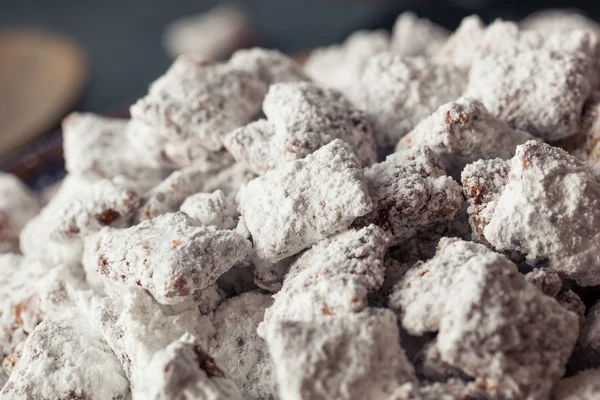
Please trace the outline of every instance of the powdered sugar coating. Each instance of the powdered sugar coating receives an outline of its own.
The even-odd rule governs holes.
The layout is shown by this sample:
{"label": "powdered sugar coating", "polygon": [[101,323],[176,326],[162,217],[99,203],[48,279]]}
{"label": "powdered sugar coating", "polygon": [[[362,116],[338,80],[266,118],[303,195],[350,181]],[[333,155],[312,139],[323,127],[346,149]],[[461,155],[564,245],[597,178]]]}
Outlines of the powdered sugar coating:
{"label": "powdered sugar coating", "polygon": [[175,171],[145,194],[141,201],[141,205],[136,215],[136,220],[140,222],[164,214],[177,211],[185,200],[190,196],[203,190],[205,182],[211,176],[202,169],[195,166],[192,166]]}
{"label": "powdered sugar coating", "polygon": [[84,187],[60,208],[54,213],[49,222],[50,238],[57,241],[66,241],[92,234],[107,226],[120,227],[129,226],[131,220],[140,203],[139,195],[130,182],[118,177],[110,180],[104,179],[90,184]]}
{"label": "powdered sugar coating", "polygon": [[506,122],[493,116],[480,101],[467,97],[462,98],[442,106],[431,115],[418,124],[414,129],[401,139],[397,146],[395,151],[422,146],[430,148],[440,159],[453,176],[459,176],[466,164],[482,159],[498,158],[507,159],[513,157],[516,146],[535,138],[528,133],[510,128]]}
{"label": "powdered sugar coating", "polygon": [[25,185],[17,178],[10,174],[0,172],[0,253],[15,252],[19,252],[19,234],[29,220],[35,217],[40,211],[40,206],[38,201]]}
{"label": "powdered sugar coating", "polygon": [[556,300],[544,295],[520,275],[515,265],[503,256],[477,244],[453,239],[441,239],[436,257],[408,271],[390,298],[390,306],[397,310],[402,318],[402,325],[412,334],[420,335],[425,332],[439,330],[437,344],[442,360],[476,378],[479,385],[492,395],[501,398],[547,398],[554,383],[564,374],[564,367],[576,341],[579,331],[576,315],[560,306]]}
{"label": "powdered sugar coating", "polygon": [[392,393],[396,387],[403,383],[415,380],[413,367],[407,359],[398,341],[399,334],[395,316],[389,310],[377,309],[368,309],[358,313],[353,313],[325,320],[305,321],[283,321],[272,326],[267,333],[267,341],[277,376],[279,395],[282,400],[303,398],[318,399],[384,399]]}
{"label": "powdered sugar coating", "polygon": [[247,256],[250,249],[250,243],[233,231],[220,230],[214,227],[202,227],[195,221],[183,213],[166,214],[143,222],[131,228],[119,230],[102,229],[92,243],[86,242],[86,246],[94,246],[90,250],[96,253],[95,259],[98,271],[109,279],[130,286],[139,286],[146,289],[162,304],[172,304],[183,301],[196,290],[203,289],[215,283],[219,276]]}
{"label": "powdered sugar coating", "polygon": [[424,18],[420,18],[414,13],[407,11],[399,15],[393,27],[391,36],[390,51],[397,53],[403,56],[431,56],[436,54],[447,39],[449,32],[444,28]]}
{"label": "powdered sugar coating", "polygon": [[263,104],[263,110],[269,121],[259,120],[235,131],[226,137],[225,145],[237,160],[246,162],[255,173],[261,174],[286,161],[302,158],[337,138],[343,140],[351,146],[363,166],[371,165],[376,159],[376,151],[370,126],[363,112],[355,108],[338,90],[320,87],[307,81],[299,83],[277,84],[271,86]]}
{"label": "powdered sugar coating", "polygon": [[472,236],[473,240],[489,245],[484,235],[484,229],[492,218],[497,201],[501,194],[509,178],[509,162],[501,159],[491,159],[489,160],[479,160],[466,166],[461,175],[463,191],[469,205],[467,210],[469,217],[469,223],[472,229]]}
{"label": "powdered sugar coating", "polygon": [[243,163],[256,174],[260,175],[275,167],[277,162],[283,161],[283,155],[276,147],[275,138],[275,126],[264,118],[250,123],[233,131],[225,137],[224,142],[226,148],[239,163]]}
{"label": "powdered sugar coating", "polygon": [[274,262],[295,254],[320,240],[349,226],[356,217],[363,215],[370,211],[372,206],[360,164],[349,145],[340,140],[336,139],[303,159],[287,162],[244,185],[238,194],[239,210],[252,236],[256,253],[260,258]]}
{"label": "powdered sugar coating", "polygon": [[3,399],[71,399],[110,400],[126,400],[129,395],[129,384],[117,359],[100,333],[91,323],[82,316],[78,318],[50,318],[43,321],[31,334],[24,345],[21,358],[14,368],[8,381],[0,393]]}
{"label": "powdered sugar coating", "polygon": [[309,79],[304,73],[296,62],[291,58],[276,50],[271,50],[262,48],[241,49],[234,53],[228,63],[233,68],[253,74],[255,80],[262,82],[268,87],[273,84],[280,83],[306,81]]}
{"label": "powdered sugar coating", "polygon": [[7,253],[0,255],[0,359],[9,356],[20,342],[24,341],[29,333],[33,330],[42,317],[38,315],[37,308],[33,304],[40,285],[52,267],[40,261],[28,259],[20,255]]}
{"label": "powdered sugar coating", "polygon": [[217,190],[212,193],[198,193],[191,196],[186,199],[181,206],[180,210],[197,221],[204,226],[214,226],[221,229],[233,229],[237,224],[237,206],[233,200],[227,198],[222,190]]}
{"label": "powdered sugar coating", "polygon": [[162,169],[152,165],[152,161],[145,156],[140,157],[125,135],[129,120],[109,118],[89,113],[71,113],[62,122],[65,169],[69,173],[90,181],[113,178],[120,175],[135,182],[142,190],[153,186],[163,178],[164,173]]}
{"label": "powdered sugar coating", "polygon": [[600,395],[600,369],[591,369],[582,372],[574,376],[560,380],[555,387],[552,396],[552,400],[592,400],[597,399]]}
{"label": "powdered sugar coating", "polygon": [[367,115],[372,123],[378,149],[394,147],[399,139],[408,133],[422,120],[441,106],[460,97],[466,88],[466,81],[465,74],[458,68],[449,64],[437,64],[423,57],[404,57],[390,53],[381,53],[371,58],[367,64],[361,79],[361,84],[364,91],[364,105]]}
{"label": "powdered sugar coating", "polygon": [[79,238],[74,237],[69,242],[60,242],[51,238],[52,228],[56,226],[57,221],[56,216],[65,209],[65,205],[67,205],[90,185],[89,183],[71,175],[67,175],[63,181],[57,193],[42,209],[39,214],[30,220],[25,226],[19,235],[21,252],[28,257],[38,259],[53,264],[77,265],[81,260],[82,242]]}
{"label": "powdered sugar coating", "polygon": [[274,125],[276,134],[275,139],[277,148],[288,158],[302,158],[337,138],[346,142],[352,149],[363,166],[371,165],[376,159],[376,151],[370,125],[363,112],[354,107],[338,90],[323,88],[309,82],[281,84],[271,86],[263,104],[263,110],[269,121]]}
{"label": "powdered sugar coating", "polygon": [[257,291],[252,291],[230,299],[221,304],[214,314],[213,323],[216,333],[209,343],[208,349],[218,363],[223,366],[240,389],[246,399],[267,399],[275,397],[275,378],[266,343],[256,332],[257,326],[263,319],[264,312],[273,302],[271,296]]}
{"label": "powdered sugar coating", "polygon": [[260,110],[260,106],[267,89],[264,83],[256,80],[253,74],[246,72],[227,64],[215,64],[198,56],[190,54],[179,56],[167,73],[152,84],[147,95],[134,104],[130,110],[133,121],[147,127],[151,134],[169,143],[184,143],[189,146],[199,145],[209,150],[216,151],[222,147],[222,135],[248,122]]}
{"label": "powdered sugar coating", "polygon": [[473,61],[477,56],[480,50],[481,44],[481,37],[485,29],[485,24],[478,15],[471,15],[463,19],[456,31],[451,34],[445,43],[434,57],[434,60],[441,63],[449,63],[455,65],[468,71]]}
{"label": "powdered sugar coating", "polygon": [[362,91],[358,82],[369,59],[374,55],[389,50],[389,33],[383,30],[368,31],[363,30],[352,33],[341,45],[334,45],[313,50],[304,65],[305,72],[316,82],[326,87],[331,87],[339,90],[355,104],[360,104]]}
{"label": "powdered sugar coating", "polygon": [[189,334],[184,334],[181,338],[173,342],[154,355],[144,374],[144,379],[141,387],[134,392],[136,398],[152,400],[169,400],[173,399],[190,400],[242,400],[242,395],[234,383],[220,366],[204,349],[199,339]]}
{"label": "powdered sugar coating", "polygon": [[215,175],[206,180],[203,191],[206,192],[213,192],[216,190],[222,190],[228,198],[235,199],[236,196],[242,185],[246,184],[257,176],[243,162],[238,162],[229,167],[224,169]]}
{"label": "powdered sugar coating", "polygon": [[506,23],[496,23],[487,28],[482,40],[482,51],[474,61],[469,74],[469,83],[466,91],[467,95],[480,99],[491,113],[508,122],[512,127],[526,131],[545,140],[558,140],[578,133],[583,103],[592,90],[591,76],[597,54],[598,41],[587,33],[579,31],[561,35],[553,35],[545,37],[535,32],[519,32],[517,27]]}
{"label": "powdered sugar coating", "polygon": [[462,204],[461,187],[451,178],[445,175],[445,171],[431,149],[425,148],[417,148],[392,154],[383,162],[376,164],[365,170],[369,191],[374,206],[371,212],[355,220],[354,226],[366,226],[372,223],[380,226],[391,233],[394,245],[413,236],[418,232],[439,223],[451,220],[460,208]]}
{"label": "powdered sugar coating", "polygon": [[363,310],[368,304],[368,295],[377,291],[384,281],[385,267],[383,260],[388,244],[388,237],[382,229],[373,225],[357,230],[349,230],[321,241],[301,255],[290,267],[280,291],[273,295],[275,302],[265,313],[264,320],[259,327],[258,332],[263,338],[269,326],[281,320],[310,321],[342,315]]}
{"label": "powdered sugar coating", "polygon": [[516,155],[509,161],[507,185],[500,189],[501,193],[493,205],[493,212],[482,231],[485,238],[495,248],[505,251],[517,251],[525,254],[530,262],[542,259],[547,259],[551,267],[583,286],[598,285],[600,281],[598,250],[600,243],[600,207],[600,183],[597,176],[585,165],[562,150],[539,142],[530,141],[525,144],[517,147]]}
{"label": "powdered sugar coating", "polygon": [[127,377],[131,381],[132,390],[135,394],[138,387],[142,387],[145,380],[145,371],[154,356],[185,333],[189,333],[198,337],[203,347],[207,345],[207,338],[214,333],[209,317],[200,315],[197,309],[193,307],[183,310],[177,310],[162,306],[155,302],[150,295],[141,289],[131,287],[97,300],[93,303],[92,316],[99,326],[104,337],[121,363]]}

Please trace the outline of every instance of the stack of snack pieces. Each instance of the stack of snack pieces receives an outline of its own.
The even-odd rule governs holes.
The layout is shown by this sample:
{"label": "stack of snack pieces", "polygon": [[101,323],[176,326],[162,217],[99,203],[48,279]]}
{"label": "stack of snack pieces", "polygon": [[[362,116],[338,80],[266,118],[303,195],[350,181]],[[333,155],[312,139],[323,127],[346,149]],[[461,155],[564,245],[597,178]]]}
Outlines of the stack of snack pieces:
{"label": "stack of snack pieces", "polygon": [[454,34],[410,13],[399,16],[391,37],[383,31],[354,33],[344,44],[314,51],[304,68],[276,50],[240,50],[226,62],[214,62],[196,54],[181,55],[132,107],[129,121],[75,113],[63,121],[67,177],[46,205],[13,176],[0,174],[0,398],[36,400],[302,399],[383,400],[483,399],[576,400],[600,398],[600,60],[600,25],[572,13],[555,11],[533,15],[520,24],[498,20],[487,26],[476,16],[467,17]]}

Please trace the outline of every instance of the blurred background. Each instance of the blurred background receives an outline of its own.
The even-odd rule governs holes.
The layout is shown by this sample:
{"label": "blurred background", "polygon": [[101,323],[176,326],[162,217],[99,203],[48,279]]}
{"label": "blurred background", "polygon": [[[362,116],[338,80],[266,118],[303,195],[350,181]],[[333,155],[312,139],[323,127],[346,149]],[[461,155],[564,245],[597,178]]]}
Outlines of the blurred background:
{"label": "blurred background", "polygon": [[[0,147],[22,148],[17,155],[0,150],[3,170],[14,168],[14,160],[31,153],[30,147],[23,151],[23,143],[31,143],[34,137],[44,134],[41,146],[46,150],[56,145],[51,132],[55,132],[61,118],[68,111],[75,110],[117,115],[127,110],[128,105],[146,92],[148,84],[165,71],[173,60],[164,31],[173,21],[208,11],[224,2],[203,0],[22,0],[18,1],[0,0]],[[463,17],[476,12],[486,23],[498,18],[519,20],[537,9],[575,7],[591,18],[600,20],[600,1],[547,1],[457,0],[445,1],[423,0],[370,1],[314,0],[247,0],[237,2],[244,15],[243,45],[255,44],[275,48],[287,53],[298,53],[316,47],[342,41],[351,32],[358,29],[391,28],[398,14],[410,10],[449,29],[455,29]],[[43,122],[20,128],[25,133],[15,141],[2,138],[9,122],[13,129],[19,116],[26,115],[39,106]],[[213,41],[222,39],[208,28],[205,36]],[[31,88],[27,88],[18,79],[24,79]]]}

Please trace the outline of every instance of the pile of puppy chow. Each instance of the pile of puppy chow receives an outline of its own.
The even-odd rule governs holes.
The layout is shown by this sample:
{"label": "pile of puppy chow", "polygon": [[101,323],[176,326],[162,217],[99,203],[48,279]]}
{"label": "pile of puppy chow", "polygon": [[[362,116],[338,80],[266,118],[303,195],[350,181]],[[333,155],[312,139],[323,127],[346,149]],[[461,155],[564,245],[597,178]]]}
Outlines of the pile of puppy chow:
{"label": "pile of puppy chow", "polygon": [[193,54],[181,55],[132,107],[129,121],[76,112],[64,120],[64,152],[68,174],[53,197],[45,205],[12,175],[0,174],[0,317],[0,398],[33,400],[304,399],[384,400],[523,399],[586,400],[600,397],[600,25],[573,13],[555,11],[536,14],[519,23],[496,21],[487,26],[476,16],[466,17],[454,34],[410,13],[400,15],[391,35],[382,31],[353,33],[343,44],[315,50],[303,68],[278,51],[260,49],[240,50],[225,62],[214,62]]}

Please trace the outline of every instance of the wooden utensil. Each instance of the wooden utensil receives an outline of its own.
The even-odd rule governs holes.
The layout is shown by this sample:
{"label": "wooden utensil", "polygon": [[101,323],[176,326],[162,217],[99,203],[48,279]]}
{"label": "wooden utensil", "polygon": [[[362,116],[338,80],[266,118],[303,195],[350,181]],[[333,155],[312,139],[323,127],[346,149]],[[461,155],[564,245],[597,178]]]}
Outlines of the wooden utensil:
{"label": "wooden utensil", "polygon": [[4,158],[33,139],[55,127],[74,104],[83,91],[87,76],[87,64],[85,55],[73,40],[53,33],[33,30],[14,30],[10,31],[0,31],[0,158]]}

